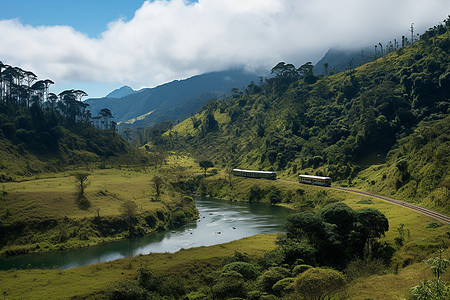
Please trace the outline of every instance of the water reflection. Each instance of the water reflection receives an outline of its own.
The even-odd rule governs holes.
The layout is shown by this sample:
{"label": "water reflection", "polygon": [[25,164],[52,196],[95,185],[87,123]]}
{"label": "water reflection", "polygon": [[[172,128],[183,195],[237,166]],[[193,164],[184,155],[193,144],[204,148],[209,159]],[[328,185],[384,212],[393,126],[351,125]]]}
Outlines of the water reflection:
{"label": "water reflection", "polygon": [[262,233],[272,233],[282,231],[283,224],[290,211],[286,208],[255,203],[242,203],[223,201],[210,198],[196,199],[196,205],[199,212],[199,220],[166,232],[150,234],[143,237],[125,240],[104,244],[83,249],[27,255],[9,258],[0,258],[0,269],[23,268],[55,268],[66,269],[133,256],[152,253],[175,252],[181,249],[219,244]]}

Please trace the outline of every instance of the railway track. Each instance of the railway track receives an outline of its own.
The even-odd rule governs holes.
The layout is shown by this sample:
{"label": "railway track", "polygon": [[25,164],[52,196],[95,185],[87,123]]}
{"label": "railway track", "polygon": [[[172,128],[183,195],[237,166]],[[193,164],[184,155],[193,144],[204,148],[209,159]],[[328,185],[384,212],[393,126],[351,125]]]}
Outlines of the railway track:
{"label": "railway track", "polygon": [[387,197],[356,190],[345,188],[334,186],[329,187],[331,188],[344,191],[356,193],[377,198],[393,203],[399,205],[406,207],[423,214],[438,220],[446,223],[450,223],[450,216],[428,209],[419,206],[406,202]]}

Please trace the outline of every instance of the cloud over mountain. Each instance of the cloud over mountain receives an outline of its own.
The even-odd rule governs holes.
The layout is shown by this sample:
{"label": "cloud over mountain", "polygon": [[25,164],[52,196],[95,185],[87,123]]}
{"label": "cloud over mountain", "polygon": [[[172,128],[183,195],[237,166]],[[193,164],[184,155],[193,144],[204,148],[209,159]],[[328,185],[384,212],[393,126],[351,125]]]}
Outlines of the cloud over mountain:
{"label": "cloud over mountain", "polygon": [[136,86],[152,86],[177,78],[183,78],[200,73],[227,69],[231,67],[244,66],[248,68],[271,67],[279,61],[288,61],[297,64],[320,58],[328,48],[335,46],[364,46],[371,43],[385,42],[408,34],[409,25],[414,22],[418,33],[446,18],[450,8],[449,0],[374,1],[346,0],[339,1],[325,0],[308,1],[304,0],[201,0],[191,3],[180,0],[164,1],[145,1],[130,21],[117,20],[109,24],[107,30],[98,38],[92,38],[68,26],[46,26],[34,27],[22,24],[19,20],[0,20],[0,60],[38,72],[40,77],[48,77],[58,81],[119,82]]}

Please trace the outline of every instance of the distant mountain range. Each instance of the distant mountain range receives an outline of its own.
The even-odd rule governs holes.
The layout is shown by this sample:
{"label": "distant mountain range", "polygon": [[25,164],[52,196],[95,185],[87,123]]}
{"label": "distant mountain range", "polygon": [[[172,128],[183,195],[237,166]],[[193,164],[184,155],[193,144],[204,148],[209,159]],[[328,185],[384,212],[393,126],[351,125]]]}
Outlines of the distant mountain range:
{"label": "distant mountain range", "polygon": [[240,88],[248,85],[251,81],[255,81],[259,80],[258,75],[254,73],[249,73],[239,69],[202,74],[183,80],[177,80],[152,88],[147,88],[137,91],[127,86],[122,87],[112,92],[105,97],[88,99],[84,102],[89,103],[92,114],[96,115],[100,109],[107,108],[111,110],[115,121],[121,126],[130,126],[135,128],[142,126],[151,126],[166,120],[176,120],[185,118],[196,111],[200,106],[210,99],[223,97],[230,94],[232,88]]}

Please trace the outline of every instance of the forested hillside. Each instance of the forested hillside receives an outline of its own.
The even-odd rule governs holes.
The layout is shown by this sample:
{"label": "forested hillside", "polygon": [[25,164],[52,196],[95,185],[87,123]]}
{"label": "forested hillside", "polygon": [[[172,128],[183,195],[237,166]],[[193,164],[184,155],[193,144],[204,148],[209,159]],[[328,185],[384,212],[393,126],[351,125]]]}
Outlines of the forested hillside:
{"label": "forested hillside", "polygon": [[128,145],[125,140],[115,133],[116,129],[111,112],[107,109],[100,110],[99,116],[92,117],[87,104],[80,99],[87,95],[83,90],[66,90],[57,95],[49,92],[49,85],[54,83],[50,80],[37,80],[37,75],[19,68],[0,63],[0,181],[11,181],[16,176],[27,176],[37,173],[61,170],[70,165],[85,164],[92,162],[100,162],[109,157],[117,157],[138,152]]}
{"label": "forested hillside", "polygon": [[[251,84],[244,90],[225,101],[211,101],[205,104],[202,111],[176,126],[165,135],[171,145],[178,149],[187,149],[197,156],[223,166],[280,171],[293,176],[298,172],[329,176],[345,185],[366,182],[375,190],[398,195],[405,199],[418,201],[437,188],[448,197],[449,141],[448,137],[450,81],[450,56],[449,19],[443,25],[436,26],[422,35],[420,41],[404,47],[360,67],[330,76],[315,76],[311,62],[297,68],[290,64],[280,63],[271,70],[275,76],[260,85]],[[371,166],[379,165],[367,176],[360,172]],[[446,204],[434,202],[428,205],[441,207]],[[389,189],[385,188],[388,181]]]}

